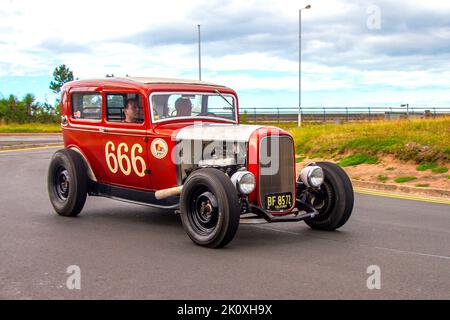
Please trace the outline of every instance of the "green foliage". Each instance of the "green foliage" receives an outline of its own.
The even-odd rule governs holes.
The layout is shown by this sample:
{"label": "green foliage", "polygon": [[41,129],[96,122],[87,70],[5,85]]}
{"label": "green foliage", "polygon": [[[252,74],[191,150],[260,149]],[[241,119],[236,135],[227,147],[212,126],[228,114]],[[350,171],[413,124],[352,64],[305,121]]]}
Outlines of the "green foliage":
{"label": "green foliage", "polygon": [[438,166],[438,164],[434,162],[426,162],[417,166],[416,169],[419,171],[423,171],[430,170],[430,168],[433,173],[439,174],[448,172],[448,168],[446,167],[442,167]]}
{"label": "green foliage", "polygon": [[448,168],[446,167],[435,167],[437,168],[433,168],[432,171],[433,173],[438,174],[444,173],[448,172]]}
{"label": "green foliage", "polygon": [[61,92],[61,87],[66,83],[74,80],[73,72],[64,64],[55,68],[55,69],[53,73],[54,81],[51,81],[49,87],[53,92],[57,94]]}
{"label": "green foliage", "polygon": [[368,164],[374,164],[378,162],[378,157],[376,156],[371,156],[365,153],[359,153],[351,155],[350,155],[341,159],[338,163],[340,166],[344,167],[349,166],[353,166],[365,163]]}
{"label": "green foliage", "polygon": [[416,168],[417,171],[424,171],[438,167],[438,165],[434,162],[424,162],[426,163],[419,164]]}
{"label": "green foliage", "polygon": [[377,180],[384,183],[385,182],[388,180],[388,177],[384,175],[378,175]]}
{"label": "green foliage", "polygon": [[27,94],[21,100],[11,94],[7,99],[0,96],[0,123],[25,123],[34,122],[49,123],[58,121],[58,115],[50,104],[37,102],[32,94]]}
{"label": "green foliage", "polygon": [[428,187],[431,185],[429,184],[417,184],[414,186],[419,187]]}
{"label": "green foliage", "polygon": [[[19,124],[35,122],[36,123],[55,123],[59,122],[60,110],[60,101],[56,100],[55,107],[45,102],[45,103],[37,102],[33,94],[26,94],[21,100],[14,95],[10,95],[6,98],[0,94],[0,123],[4,128],[4,125],[10,123]],[[54,80],[50,84],[50,88],[54,93],[59,93],[63,84],[74,79],[72,70],[69,70],[64,64],[57,67],[53,72]]]}
{"label": "green foliage", "polygon": [[388,137],[388,138],[381,137],[378,139],[374,139],[371,137],[363,137],[361,138],[353,139],[346,142],[341,147],[345,149],[360,150],[370,150],[374,152],[386,152],[391,150],[392,146],[396,145],[400,140],[397,138],[392,138]]}
{"label": "green foliage", "polygon": [[299,163],[303,161],[306,157],[304,156],[298,156],[300,157],[296,157],[296,163]]}
{"label": "green foliage", "polygon": [[400,176],[394,179],[394,181],[398,183],[403,183],[415,180],[418,178],[411,176]]}

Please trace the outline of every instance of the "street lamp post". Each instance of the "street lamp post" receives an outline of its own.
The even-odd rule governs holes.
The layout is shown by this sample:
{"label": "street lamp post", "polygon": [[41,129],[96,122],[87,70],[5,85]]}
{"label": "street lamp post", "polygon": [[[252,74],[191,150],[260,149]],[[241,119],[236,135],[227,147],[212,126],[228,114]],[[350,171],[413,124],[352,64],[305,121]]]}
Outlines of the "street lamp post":
{"label": "street lamp post", "polygon": [[302,114],[301,107],[301,83],[302,85],[301,78],[301,62],[302,52],[301,54],[302,48],[302,41],[301,35],[302,29],[301,24],[302,21],[301,16],[302,10],[311,8],[311,5],[308,5],[303,8],[299,10],[299,101],[298,120],[298,127],[300,127],[302,122],[302,117],[301,112]]}
{"label": "street lamp post", "polygon": [[200,24],[197,25],[198,29],[198,57],[199,79],[201,82],[201,39],[200,28]]}
{"label": "street lamp post", "polygon": [[409,119],[409,104],[401,104],[401,107],[406,107],[407,109],[407,119]]}

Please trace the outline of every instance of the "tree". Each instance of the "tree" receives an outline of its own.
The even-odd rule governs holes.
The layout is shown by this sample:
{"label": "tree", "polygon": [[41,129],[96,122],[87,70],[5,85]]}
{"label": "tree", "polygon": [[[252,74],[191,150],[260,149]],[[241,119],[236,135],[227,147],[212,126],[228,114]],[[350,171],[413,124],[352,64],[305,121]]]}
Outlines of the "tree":
{"label": "tree", "polygon": [[61,87],[66,83],[74,80],[73,72],[64,64],[55,68],[54,72],[53,73],[54,81],[50,81],[50,88],[53,92],[57,94],[61,92]]}
{"label": "tree", "polygon": [[23,99],[22,101],[24,104],[27,110],[28,115],[31,117],[36,110],[36,106],[35,99],[34,95],[30,94],[26,94]]}
{"label": "tree", "polygon": [[7,97],[0,96],[0,123],[27,123],[31,122],[48,123],[56,123],[60,118],[58,114],[57,115],[55,109],[51,104],[38,102],[32,94],[26,94],[21,100],[12,94]]}

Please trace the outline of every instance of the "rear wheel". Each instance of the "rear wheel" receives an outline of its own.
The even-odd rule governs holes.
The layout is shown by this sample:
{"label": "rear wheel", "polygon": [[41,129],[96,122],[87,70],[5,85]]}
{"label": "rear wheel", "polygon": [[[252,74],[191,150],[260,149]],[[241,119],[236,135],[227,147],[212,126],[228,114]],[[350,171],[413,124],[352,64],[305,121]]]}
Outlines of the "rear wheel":
{"label": "rear wheel", "polygon": [[240,207],[236,189],[232,184],[229,178],[220,170],[209,168],[197,170],[190,175],[183,187],[180,202],[182,223],[185,230],[193,242],[199,245],[214,248],[222,247],[228,244],[234,237],[239,226],[240,214]]}
{"label": "rear wheel", "polygon": [[84,161],[78,153],[69,149],[63,149],[56,152],[53,156],[49,167],[47,183],[48,187],[48,192],[51,203],[55,210],[59,215],[72,217],[78,215],[81,211],[85,203],[87,195],[88,183],[87,171]]}
{"label": "rear wheel", "polygon": [[319,213],[316,217],[306,219],[305,223],[309,226],[314,229],[331,231],[339,228],[345,224],[349,218],[352,212],[354,203],[354,195],[351,182],[344,170],[335,164],[327,162],[317,162],[316,165],[320,166],[324,172],[324,182],[318,189],[308,191],[307,198],[308,203],[312,205]]}

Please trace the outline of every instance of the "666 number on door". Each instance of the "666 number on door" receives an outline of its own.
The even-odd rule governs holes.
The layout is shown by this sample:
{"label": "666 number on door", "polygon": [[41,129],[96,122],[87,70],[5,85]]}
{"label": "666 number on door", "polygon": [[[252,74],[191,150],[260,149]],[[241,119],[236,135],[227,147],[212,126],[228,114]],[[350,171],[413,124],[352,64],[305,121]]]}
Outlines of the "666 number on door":
{"label": "666 number on door", "polygon": [[[126,143],[120,143],[117,147],[117,152],[115,144],[111,141],[108,141],[105,146],[105,156],[107,165],[109,169],[112,173],[116,173],[120,170],[124,175],[130,175],[132,170],[138,177],[144,177],[146,170],[146,166],[144,158],[137,154],[142,154],[144,148],[139,144],[134,144],[130,149]],[[130,151],[130,157],[128,154],[129,149]]]}

